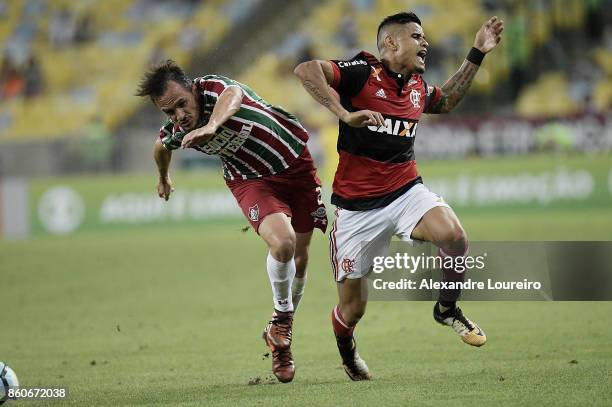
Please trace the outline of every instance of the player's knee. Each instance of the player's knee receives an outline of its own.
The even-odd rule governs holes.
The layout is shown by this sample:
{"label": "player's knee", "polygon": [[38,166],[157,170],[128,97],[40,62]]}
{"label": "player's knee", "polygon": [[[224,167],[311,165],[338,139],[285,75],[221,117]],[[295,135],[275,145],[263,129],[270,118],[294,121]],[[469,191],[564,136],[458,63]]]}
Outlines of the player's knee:
{"label": "player's knee", "polygon": [[465,231],[460,224],[451,224],[445,231],[441,237],[439,241],[443,244],[439,247],[442,247],[446,253],[453,255],[464,255],[468,248],[468,239],[467,235]]}
{"label": "player's knee", "polygon": [[460,224],[450,224],[444,231],[440,237],[440,241],[447,243],[453,244],[453,246],[457,247],[461,245],[465,245],[467,247],[468,238],[466,233]]}
{"label": "player's knee", "polygon": [[287,262],[291,260],[294,256],[295,252],[295,237],[288,235],[275,238],[270,243],[270,250],[274,258],[281,262]]}
{"label": "player's knee", "polygon": [[468,247],[468,238],[466,233],[463,228],[459,225],[454,229],[453,234],[453,242],[455,247],[465,253]]}

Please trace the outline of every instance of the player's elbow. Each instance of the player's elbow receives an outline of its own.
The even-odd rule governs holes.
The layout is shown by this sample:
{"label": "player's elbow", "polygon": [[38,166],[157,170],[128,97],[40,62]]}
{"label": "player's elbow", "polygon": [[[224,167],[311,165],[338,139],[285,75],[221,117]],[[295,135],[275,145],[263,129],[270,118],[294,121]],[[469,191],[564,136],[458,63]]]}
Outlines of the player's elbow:
{"label": "player's elbow", "polygon": [[154,144],[154,157],[157,161],[160,157],[165,156],[163,157],[168,157],[171,155],[171,151],[164,145],[160,139],[157,139]]}
{"label": "player's elbow", "polygon": [[223,93],[227,92],[227,95],[234,104],[239,102],[243,99],[244,93],[241,87],[237,86],[229,86]]}
{"label": "player's elbow", "polygon": [[154,151],[157,155],[158,154],[164,149],[165,149],[161,140],[162,139],[157,139],[154,144]]}
{"label": "player's elbow", "polygon": [[222,96],[229,98],[228,109],[232,115],[237,112],[240,108],[244,96],[244,92],[242,88],[238,86],[229,86],[223,91]]}
{"label": "player's elbow", "polygon": [[302,80],[306,79],[313,70],[317,69],[319,63],[315,60],[311,60],[311,61],[302,62],[296,66],[293,72],[300,80]]}

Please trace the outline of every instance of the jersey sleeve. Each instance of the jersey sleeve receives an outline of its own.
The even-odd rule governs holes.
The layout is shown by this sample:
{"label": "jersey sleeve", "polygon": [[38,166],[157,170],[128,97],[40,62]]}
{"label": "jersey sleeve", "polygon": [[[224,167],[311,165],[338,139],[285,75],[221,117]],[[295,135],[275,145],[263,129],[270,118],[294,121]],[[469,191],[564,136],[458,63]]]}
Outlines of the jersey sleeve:
{"label": "jersey sleeve", "polygon": [[182,140],[185,134],[184,132],[175,132],[174,125],[171,121],[167,121],[160,129],[159,138],[166,149],[170,151],[178,149],[181,146]]}
{"label": "jersey sleeve", "polygon": [[424,113],[438,113],[441,106],[437,106],[442,102],[442,92],[440,86],[433,86],[430,91],[429,87],[425,81],[424,83],[426,95]]}
{"label": "jersey sleeve", "polygon": [[348,61],[338,60],[329,60],[332,66],[334,73],[334,77],[331,86],[342,97],[354,97],[359,93],[367,81],[371,73],[371,68],[366,59],[359,55]]}
{"label": "jersey sleeve", "polygon": [[219,75],[208,75],[203,77],[197,78],[193,81],[195,85],[204,98],[205,109],[208,108],[212,108],[223,91],[229,87],[235,86],[236,87],[241,87],[239,83],[229,78]]}

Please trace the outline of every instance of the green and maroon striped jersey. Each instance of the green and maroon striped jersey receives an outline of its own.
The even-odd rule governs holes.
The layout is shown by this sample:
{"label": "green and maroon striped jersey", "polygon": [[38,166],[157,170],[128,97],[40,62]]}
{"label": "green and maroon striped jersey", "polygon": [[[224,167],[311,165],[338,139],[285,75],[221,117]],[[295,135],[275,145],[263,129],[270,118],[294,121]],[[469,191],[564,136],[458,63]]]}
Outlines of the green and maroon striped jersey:
{"label": "green and maroon striped jersey", "polygon": [[[205,144],[194,148],[208,155],[217,155],[222,159],[224,176],[228,180],[241,179],[250,179],[275,174],[288,168],[293,160],[301,154],[307,142],[308,134],[296,117],[279,107],[270,105],[246,85],[220,75],[209,75],[193,79],[200,95],[200,106],[202,110],[202,123],[206,123],[220,95],[228,86],[240,86],[244,94],[239,111],[222,124],[214,137]],[[160,138],[165,147],[170,150],[178,149],[186,133],[180,126],[168,121],[160,129]]]}

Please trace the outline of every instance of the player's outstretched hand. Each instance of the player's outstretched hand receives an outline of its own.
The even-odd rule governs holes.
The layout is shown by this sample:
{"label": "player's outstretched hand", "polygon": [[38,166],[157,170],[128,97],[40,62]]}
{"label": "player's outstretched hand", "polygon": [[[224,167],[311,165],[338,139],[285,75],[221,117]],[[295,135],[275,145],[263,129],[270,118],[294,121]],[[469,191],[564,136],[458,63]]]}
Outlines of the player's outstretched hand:
{"label": "player's outstretched hand", "polygon": [[492,50],[501,40],[501,34],[504,28],[504,22],[496,16],[489,19],[479,30],[476,35],[474,43],[474,47],[478,49],[485,54]]}
{"label": "player's outstretched hand", "polygon": [[348,112],[340,119],[350,126],[359,128],[373,125],[382,126],[384,123],[384,119],[381,113],[368,110],[361,110],[354,112]]}
{"label": "player's outstretched hand", "polygon": [[181,148],[188,148],[201,145],[207,142],[215,135],[217,128],[211,125],[207,125],[200,128],[194,130],[185,135],[182,141]]}
{"label": "player's outstretched hand", "polygon": [[170,196],[170,195],[174,190],[171,180],[169,177],[164,178],[160,177],[158,181],[157,188],[158,196],[161,198],[165,199],[167,202]]}

